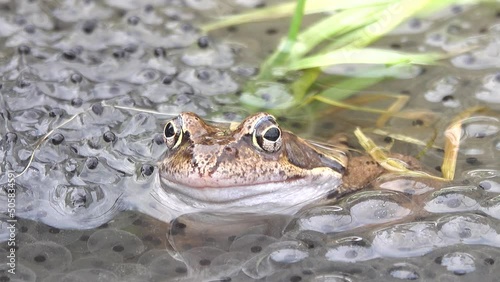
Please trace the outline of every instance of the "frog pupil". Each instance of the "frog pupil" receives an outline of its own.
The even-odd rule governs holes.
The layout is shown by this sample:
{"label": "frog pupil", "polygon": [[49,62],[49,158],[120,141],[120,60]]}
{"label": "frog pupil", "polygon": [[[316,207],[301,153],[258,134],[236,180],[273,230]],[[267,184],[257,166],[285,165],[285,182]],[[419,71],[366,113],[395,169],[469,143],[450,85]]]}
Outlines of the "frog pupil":
{"label": "frog pupil", "polygon": [[165,129],[165,136],[166,138],[170,138],[174,136],[175,134],[175,130],[173,125],[171,124],[173,123],[168,123]]}
{"label": "frog pupil", "polygon": [[267,140],[274,142],[278,140],[280,136],[280,132],[278,128],[274,127],[269,129],[268,129],[265,133],[263,137]]}

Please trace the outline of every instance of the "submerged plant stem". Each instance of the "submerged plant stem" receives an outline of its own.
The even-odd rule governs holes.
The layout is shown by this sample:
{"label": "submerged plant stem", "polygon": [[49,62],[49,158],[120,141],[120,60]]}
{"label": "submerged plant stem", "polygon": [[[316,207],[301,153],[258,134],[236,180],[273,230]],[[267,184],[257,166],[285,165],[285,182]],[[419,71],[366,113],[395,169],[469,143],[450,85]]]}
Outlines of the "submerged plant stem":
{"label": "submerged plant stem", "polygon": [[463,122],[469,118],[473,114],[485,110],[485,107],[477,106],[468,109],[464,111],[455,117],[444,133],[445,137],[444,156],[443,163],[441,168],[443,175],[446,179],[453,179],[455,174],[456,164],[459,148]]}
{"label": "submerged plant stem", "polygon": [[370,156],[385,169],[391,172],[401,174],[408,177],[421,177],[433,179],[443,181],[449,180],[449,179],[438,177],[427,173],[422,171],[412,170],[408,169],[406,163],[398,159],[392,158],[387,155],[384,150],[379,147],[369,138],[362,132],[360,128],[355,129],[354,133],[357,138],[359,143]]}
{"label": "submerged plant stem", "polygon": [[297,40],[297,37],[299,33],[302,21],[304,15],[304,11],[306,0],[298,0],[292,20],[289,29],[288,35],[286,39],[282,42],[275,53],[266,61],[262,65],[258,80],[268,80],[272,78],[273,74],[273,70],[278,67],[282,67],[288,60],[292,49]]}

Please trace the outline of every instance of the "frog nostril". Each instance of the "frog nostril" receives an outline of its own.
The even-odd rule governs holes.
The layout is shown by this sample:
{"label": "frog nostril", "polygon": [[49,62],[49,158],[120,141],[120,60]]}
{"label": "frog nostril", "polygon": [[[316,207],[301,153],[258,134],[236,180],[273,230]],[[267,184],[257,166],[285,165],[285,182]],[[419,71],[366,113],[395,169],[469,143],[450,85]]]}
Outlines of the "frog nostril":
{"label": "frog nostril", "polygon": [[229,146],[225,147],[224,146],[224,150],[226,154],[232,158],[238,158],[238,149],[233,147],[227,147]]}

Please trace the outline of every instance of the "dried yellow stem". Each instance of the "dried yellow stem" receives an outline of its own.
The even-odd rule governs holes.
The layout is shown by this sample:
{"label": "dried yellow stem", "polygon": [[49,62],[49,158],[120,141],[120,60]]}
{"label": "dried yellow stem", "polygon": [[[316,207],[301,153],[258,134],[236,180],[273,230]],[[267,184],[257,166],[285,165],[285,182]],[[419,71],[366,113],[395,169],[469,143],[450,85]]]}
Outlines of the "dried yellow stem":
{"label": "dried yellow stem", "polygon": [[421,171],[416,171],[408,169],[406,163],[401,160],[394,158],[388,157],[386,153],[379,147],[358,128],[353,132],[357,138],[359,143],[372,158],[384,168],[388,171],[401,174],[405,176],[412,177],[423,177],[443,181],[447,179],[431,175],[425,172]]}
{"label": "dried yellow stem", "polygon": [[463,122],[473,114],[481,111],[485,110],[485,107],[477,106],[468,109],[456,116],[446,130],[444,134],[445,140],[444,153],[444,157],[443,162],[441,168],[444,178],[450,180],[454,178],[456,168],[456,164],[459,148],[460,143],[460,139],[462,132],[462,126]]}

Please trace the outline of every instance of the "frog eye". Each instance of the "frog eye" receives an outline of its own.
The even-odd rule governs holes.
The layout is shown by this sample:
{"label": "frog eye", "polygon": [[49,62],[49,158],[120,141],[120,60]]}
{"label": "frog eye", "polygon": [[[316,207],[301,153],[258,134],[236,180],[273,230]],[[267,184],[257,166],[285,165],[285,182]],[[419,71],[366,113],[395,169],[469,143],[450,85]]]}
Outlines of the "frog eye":
{"label": "frog eye", "polygon": [[272,119],[265,119],[257,124],[254,131],[253,136],[253,141],[254,145],[264,151],[269,152],[276,152],[281,148],[282,142],[281,130],[277,125]]}
{"label": "frog eye", "polygon": [[164,128],[164,134],[165,142],[168,148],[170,149],[174,149],[179,146],[182,140],[183,133],[180,118],[175,118],[167,123]]}

